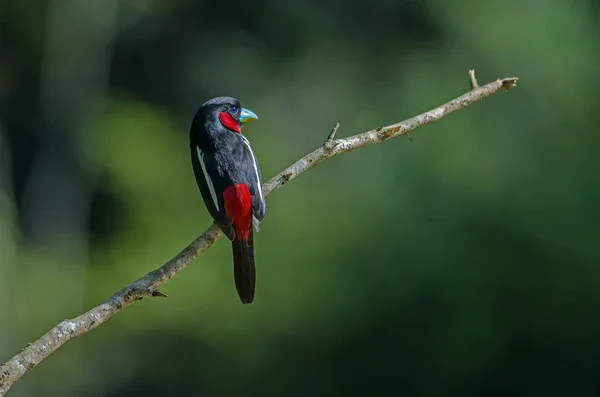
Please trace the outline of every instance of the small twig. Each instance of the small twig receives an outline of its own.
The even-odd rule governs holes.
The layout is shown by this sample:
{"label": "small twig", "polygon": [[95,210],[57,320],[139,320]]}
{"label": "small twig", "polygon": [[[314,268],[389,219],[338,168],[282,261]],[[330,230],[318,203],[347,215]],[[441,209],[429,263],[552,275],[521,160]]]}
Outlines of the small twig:
{"label": "small twig", "polygon": [[339,122],[335,124],[335,125],[329,134],[325,142],[324,141],[324,146],[330,146],[333,141],[338,130],[340,126],[340,124]]}
{"label": "small twig", "polygon": [[[89,332],[105,322],[128,305],[146,296],[167,296],[155,288],[164,284],[181,271],[222,236],[221,230],[214,224],[173,258],[157,269],[147,274],[128,286],[117,292],[102,303],[76,318],[63,321],[34,342],[26,346],[22,351],[0,366],[0,396],[4,395],[13,384],[47,357],[71,339]],[[334,127],[324,145],[299,160],[262,185],[265,197],[279,189],[282,185],[327,159],[359,148],[369,146],[404,134],[410,138],[409,133],[417,128],[438,120],[500,91],[506,90],[516,85],[517,78],[508,78],[495,81],[484,86],[478,87],[473,72],[471,80],[473,90],[436,108],[396,124],[378,128],[346,138],[333,140],[339,124]]]}
{"label": "small twig", "polygon": [[468,71],[468,72],[470,83],[471,90],[473,90],[480,87],[479,86],[477,80],[475,76],[475,71],[476,70],[472,69]]}
{"label": "small twig", "polygon": [[155,297],[163,297],[167,298],[169,296],[158,290],[152,290],[152,296]]}

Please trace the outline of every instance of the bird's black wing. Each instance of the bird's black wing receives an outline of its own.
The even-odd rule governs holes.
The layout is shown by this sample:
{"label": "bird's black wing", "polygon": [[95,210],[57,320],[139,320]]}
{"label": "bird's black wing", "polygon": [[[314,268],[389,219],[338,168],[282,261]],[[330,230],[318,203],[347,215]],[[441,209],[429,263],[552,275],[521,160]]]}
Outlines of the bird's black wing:
{"label": "bird's black wing", "polygon": [[226,214],[222,192],[219,185],[212,180],[218,176],[218,172],[216,160],[212,154],[208,152],[203,152],[198,145],[191,146],[191,154],[193,167],[196,180],[206,206],[209,212],[217,224],[231,241],[235,238],[235,233]]}
{"label": "bird's black wing", "polygon": [[259,222],[266,216],[266,205],[262,188],[262,179],[258,162],[248,141],[243,135],[242,137],[244,145],[244,156],[245,163],[250,165],[246,169],[246,178],[252,198],[253,219],[253,223],[255,230],[258,230]]}

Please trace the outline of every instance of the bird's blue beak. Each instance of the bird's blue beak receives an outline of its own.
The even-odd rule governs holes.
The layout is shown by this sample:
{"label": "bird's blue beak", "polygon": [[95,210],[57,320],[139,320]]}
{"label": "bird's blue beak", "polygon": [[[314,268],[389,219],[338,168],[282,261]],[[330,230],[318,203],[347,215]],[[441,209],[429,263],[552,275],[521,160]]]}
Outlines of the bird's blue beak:
{"label": "bird's blue beak", "polygon": [[257,120],[259,118],[258,117],[255,113],[250,110],[245,108],[241,108],[241,111],[239,119],[240,123],[245,123],[253,120]]}

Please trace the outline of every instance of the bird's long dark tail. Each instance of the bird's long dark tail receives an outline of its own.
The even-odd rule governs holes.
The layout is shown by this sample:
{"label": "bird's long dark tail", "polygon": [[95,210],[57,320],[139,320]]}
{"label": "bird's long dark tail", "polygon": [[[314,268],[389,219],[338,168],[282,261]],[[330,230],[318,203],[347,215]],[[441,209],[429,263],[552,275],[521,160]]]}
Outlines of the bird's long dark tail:
{"label": "bird's long dark tail", "polygon": [[253,231],[251,230],[246,239],[237,236],[232,242],[234,269],[234,277],[237,290],[242,303],[247,304],[252,303],[254,298],[256,277],[254,256],[253,237]]}

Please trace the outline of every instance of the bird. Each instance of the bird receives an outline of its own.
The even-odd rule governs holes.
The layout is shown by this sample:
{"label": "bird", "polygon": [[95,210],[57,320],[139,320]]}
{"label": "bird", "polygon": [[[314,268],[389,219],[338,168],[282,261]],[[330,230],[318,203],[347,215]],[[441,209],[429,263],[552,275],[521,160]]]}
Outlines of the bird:
{"label": "bird", "polygon": [[192,165],[196,181],[206,207],[216,224],[231,242],[233,252],[234,280],[239,297],[243,304],[253,303],[255,293],[256,275],[254,255],[254,232],[258,232],[260,223],[266,215],[266,207],[262,185],[261,171],[256,157],[248,140],[242,133],[242,127],[247,123],[259,118],[252,110],[241,107],[239,99],[223,96],[213,98],[204,103],[195,114],[190,129],[190,148]]}

